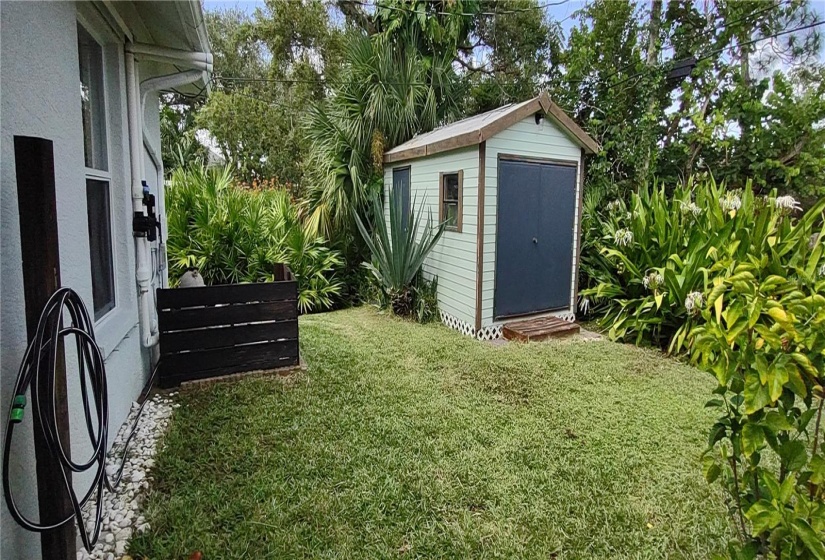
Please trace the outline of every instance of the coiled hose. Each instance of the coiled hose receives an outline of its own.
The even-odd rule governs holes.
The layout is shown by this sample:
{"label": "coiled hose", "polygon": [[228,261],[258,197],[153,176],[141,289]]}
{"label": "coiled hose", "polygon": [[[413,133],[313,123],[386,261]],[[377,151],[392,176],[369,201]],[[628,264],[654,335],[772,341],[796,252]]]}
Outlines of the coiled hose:
{"label": "coiled hose", "polygon": [[[15,384],[5,436],[3,462],[3,489],[8,508],[15,521],[29,531],[42,532],[59,528],[75,520],[84,546],[89,553],[97,542],[101,528],[104,484],[112,493],[121,481],[129,446],[144,408],[147,394],[154,380],[156,369],[152,374],[139,399],[141,404],[123,448],[120,464],[115,475],[110,478],[106,472],[106,447],[108,439],[109,406],[106,374],[103,356],[96,342],[92,323],[87,308],[78,294],[69,288],[59,288],[48,300],[39,318],[36,332],[25,352]],[[37,416],[51,460],[58,464],[65,489],[71,500],[73,513],[62,520],[49,524],[43,524],[29,519],[17,508],[9,478],[9,468],[14,427],[23,421],[27,392],[30,392],[33,413]],[[60,440],[58,420],[56,413],[56,371],[60,342],[70,336],[74,337],[78,363],[78,371],[86,428],[93,450],[87,461],[76,462]],[[85,472],[94,469],[94,480],[83,497],[79,499],[71,483],[71,474]],[[82,509],[93,497],[96,501],[93,529],[87,532]],[[68,314],[70,325],[63,328],[64,312]]]}

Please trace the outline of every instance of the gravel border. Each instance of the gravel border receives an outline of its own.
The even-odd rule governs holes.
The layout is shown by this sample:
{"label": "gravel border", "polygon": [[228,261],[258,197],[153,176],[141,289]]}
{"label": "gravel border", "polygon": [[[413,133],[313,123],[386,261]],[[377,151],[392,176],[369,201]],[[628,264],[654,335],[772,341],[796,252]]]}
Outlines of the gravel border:
{"label": "gravel border", "polygon": [[[173,399],[177,392],[166,394],[156,394],[147,401],[130,445],[120,484],[114,494],[104,488],[103,495],[104,502],[101,531],[98,540],[91,553],[86,552],[78,535],[77,560],[117,560],[124,554],[131,536],[149,529],[149,525],[139,510],[152,478],[149,473],[154,464],[154,457],[159,448],[159,441],[167,429],[173,410],[179,406]],[[124,442],[130,431],[139,407],[138,403],[133,403],[130,413],[118,433],[107,459],[107,473],[110,477],[116,475]],[[84,508],[84,517],[87,521],[87,531],[93,531],[92,515],[97,502],[91,499]]]}

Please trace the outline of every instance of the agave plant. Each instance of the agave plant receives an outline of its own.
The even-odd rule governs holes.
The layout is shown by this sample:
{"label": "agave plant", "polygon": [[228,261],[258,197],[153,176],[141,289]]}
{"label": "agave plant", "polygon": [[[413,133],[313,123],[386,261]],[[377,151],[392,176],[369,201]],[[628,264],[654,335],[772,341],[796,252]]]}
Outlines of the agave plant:
{"label": "agave plant", "polygon": [[405,217],[400,190],[391,189],[389,204],[389,221],[384,219],[381,201],[377,196],[373,198],[373,235],[358,215],[355,216],[357,226],[372,255],[372,263],[363,263],[372,273],[388,296],[392,310],[396,315],[408,316],[413,312],[414,296],[413,282],[418,274],[426,257],[434,247],[445,230],[446,222],[433,226],[432,215],[428,215],[426,224],[422,224],[423,204],[415,211],[415,201],[410,208],[409,214]]}

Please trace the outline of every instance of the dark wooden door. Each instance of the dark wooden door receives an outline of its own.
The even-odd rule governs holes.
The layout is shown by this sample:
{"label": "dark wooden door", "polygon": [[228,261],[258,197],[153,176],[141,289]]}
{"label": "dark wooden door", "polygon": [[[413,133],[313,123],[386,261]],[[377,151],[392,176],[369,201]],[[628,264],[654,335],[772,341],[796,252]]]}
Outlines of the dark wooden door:
{"label": "dark wooden door", "polygon": [[573,247],[575,215],[577,167],[569,165],[511,160],[500,160],[498,174],[498,200],[494,316],[500,318],[563,309],[569,307],[572,285]]}

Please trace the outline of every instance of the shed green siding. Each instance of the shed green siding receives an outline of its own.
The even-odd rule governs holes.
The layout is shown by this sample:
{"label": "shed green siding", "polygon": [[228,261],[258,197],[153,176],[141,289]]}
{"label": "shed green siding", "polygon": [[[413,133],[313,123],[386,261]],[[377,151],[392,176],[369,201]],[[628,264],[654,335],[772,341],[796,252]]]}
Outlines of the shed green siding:
{"label": "shed green siding", "polygon": [[427,213],[431,211],[433,223],[437,223],[439,215],[439,179],[441,173],[463,171],[462,204],[462,232],[446,231],[424,263],[423,272],[427,278],[438,277],[438,298],[440,310],[470,325],[475,325],[477,224],[478,212],[478,145],[463,149],[385,166],[384,173],[385,203],[385,219],[388,215],[388,197],[392,184],[392,169],[410,166],[411,204],[417,211],[423,206],[422,226],[426,221]]}
{"label": "shed green siding", "polygon": [[[485,200],[482,305],[482,326],[494,324],[493,311],[495,283],[495,265],[497,230],[497,204],[498,162],[500,156],[510,155],[538,159],[550,159],[577,162],[581,165],[581,148],[547,117],[538,124],[531,117],[521,121],[488,139],[486,146],[485,175]],[[578,227],[580,210],[577,205],[574,223]],[[570,313],[574,311],[575,300],[571,295],[571,304]],[[578,237],[574,234],[574,240],[578,244]],[[573,274],[578,274],[575,266]]]}
{"label": "shed green siding", "polygon": [[[410,167],[411,201],[416,210],[423,206],[425,213],[431,211],[434,223],[439,218],[439,178],[442,173],[463,171],[462,209],[462,232],[446,231],[424,264],[423,270],[426,277],[438,276],[438,301],[442,312],[464,323],[470,332],[475,332],[477,266],[479,145],[474,145],[443,153],[386,164],[384,172],[385,206],[385,219],[388,218],[388,195],[391,188],[394,168]],[[531,115],[486,140],[483,249],[483,272],[481,298],[481,329],[500,324],[493,317],[496,265],[498,166],[499,159],[506,156],[572,162],[581,168],[581,147],[548,117],[537,123]],[[579,173],[577,175],[577,193],[574,226],[577,230],[580,220],[579,194],[582,187]],[[570,290],[570,308],[553,313],[571,317],[575,311],[575,294]],[[574,231],[574,245],[571,249],[570,258],[575,259],[579,241],[578,233]],[[574,259],[573,278],[579,272]]]}

